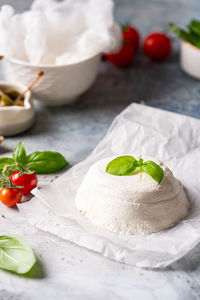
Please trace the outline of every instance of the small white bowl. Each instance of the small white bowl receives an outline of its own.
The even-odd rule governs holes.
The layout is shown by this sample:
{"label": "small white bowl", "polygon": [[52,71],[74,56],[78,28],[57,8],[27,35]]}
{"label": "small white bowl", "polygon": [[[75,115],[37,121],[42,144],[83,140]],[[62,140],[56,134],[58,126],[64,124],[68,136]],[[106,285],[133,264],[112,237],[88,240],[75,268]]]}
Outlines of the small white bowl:
{"label": "small white bowl", "polygon": [[[0,107],[0,135],[7,136],[15,135],[20,133],[30,128],[32,125],[34,121],[35,111],[30,91],[29,91],[25,93],[24,106],[12,106]],[[26,87],[20,84],[16,83],[10,83],[2,81],[0,81],[0,89],[4,90],[7,89],[14,89],[19,92],[23,92],[26,88]]]}
{"label": "small white bowl", "polygon": [[182,41],[181,43],[180,62],[182,68],[185,72],[194,77],[200,79],[200,49],[185,41]]}
{"label": "small white bowl", "polygon": [[35,78],[40,70],[44,71],[44,76],[41,77],[37,84],[33,87],[32,91],[33,97],[45,104],[49,106],[56,106],[70,103],[74,101],[91,86],[95,79],[97,74],[100,60],[100,53],[84,61],[68,65],[34,65],[21,61],[17,60],[13,58],[5,57],[2,61],[3,69],[5,77],[8,81],[20,82],[27,87]]}

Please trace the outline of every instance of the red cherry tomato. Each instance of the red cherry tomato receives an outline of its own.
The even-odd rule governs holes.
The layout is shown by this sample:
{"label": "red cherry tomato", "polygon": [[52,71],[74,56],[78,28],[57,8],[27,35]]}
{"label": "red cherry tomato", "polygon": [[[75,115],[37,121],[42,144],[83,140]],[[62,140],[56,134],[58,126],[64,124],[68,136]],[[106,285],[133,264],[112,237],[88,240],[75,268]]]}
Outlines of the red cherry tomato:
{"label": "red cherry tomato", "polygon": [[127,25],[123,27],[123,36],[124,40],[128,40],[133,42],[135,46],[136,51],[137,50],[139,46],[139,41],[140,39],[138,31],[134,27],[130,25]]}
{"label": "red cherry tomato", "polygon": [[122,67],[130,65],[133,60],[135,56],[136,51],[139,45],[139,35],[136,29],[130,25],[125,25],[127,26],[122,27],[123,33],[123,44],[121,50],[117,53],[109,54],[105,55],[106,59],[114,65],[118,67]]}
{"label": "red cherry tomato", "polygon": [[133,60],[133,59],[135,55],[135,46],[129,41],[124,41],[124,43],[121,49],[118,53],[112,54],[110,54],[106,55],[107,60],[113,64],[114,65],[118,67],[122,67],[130,65]]}
{"label": "red cherry tomato", "polygon": [[19,171],[14,171],[11,176],[11,180],[12,184],[24,187],[20,189],[21,193],[24,195],[29,194],[33,188],[34,189],[37,185],[37,177],[35,173],[27,174],[25,173],[20,176],[19,175]]}
{"label": "red cherry tomato", "polygon": [[0,193],[0,199],[3,204],[7,206],[12,207],[14,206],[21,201],[22,197],[22,193],[21,193],[20,189],[16,188],[8,188],[10,189],[5,188],[1,188]]}
{"label": "red cherry tomato", "polygon": [[150,58],[154,60],[163,60],[168,57],[171,51],[171,42],[170,40],[165,34],[161,33],[153,33],[149,35],[148,35],[145,40],[144,42],[143,49],[145,54]]}

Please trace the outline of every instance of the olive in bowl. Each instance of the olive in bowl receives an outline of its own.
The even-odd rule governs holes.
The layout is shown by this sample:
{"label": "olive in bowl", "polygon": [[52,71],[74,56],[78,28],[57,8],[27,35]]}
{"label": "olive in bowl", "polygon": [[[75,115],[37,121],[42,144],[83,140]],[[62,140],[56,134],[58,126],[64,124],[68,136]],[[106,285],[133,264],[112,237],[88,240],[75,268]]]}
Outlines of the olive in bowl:
{"label": "olive in bowl", "polygon": [[0,82],[0,136],[9,136],[18,134],[30,128],[34,121],[35,111],[33,103],[31,91],[29,89],[23,97],[22,95],[26,87],[18,83]]}
{"label": "olive in bowl", "polygon": [[24,97],[20,95],[20,94],[17,90],[13,89],[8,89],[4,90],[0,90],[0,107],[11,106],[15,105],[20,106],[24,106]]}

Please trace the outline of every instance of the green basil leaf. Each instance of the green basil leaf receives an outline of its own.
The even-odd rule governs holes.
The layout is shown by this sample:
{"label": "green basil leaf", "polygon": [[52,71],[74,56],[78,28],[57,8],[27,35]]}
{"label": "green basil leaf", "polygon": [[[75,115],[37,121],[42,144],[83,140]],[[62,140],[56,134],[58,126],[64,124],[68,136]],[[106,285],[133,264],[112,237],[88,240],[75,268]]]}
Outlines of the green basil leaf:
{"label": "green basil leaf", "polygon": [[26,157],[26,152],[24,147],[24,143],[23,142],[19,142],[19,143],[16,147],[13,153],[13,159],[17,162],[23,165],[25,163],[26,159],[27,155]]}
{"label": "green basil leaf", "polygon": [[146,173],[152,177],[153,179],[159,183],[161,183],[162,180],[164,176],[164,172],[162,168],[154,162],[152,161],[146,161],[140,168],[141,171]]}
{"label": "green basil leaf", "polygon": [[57,152],[46,151],[42,152],[35,152],[27,156],[26,164],[26,168],[31,170],[38,174],[45,174],[52,173],[58,171],[62,169],[68,165],[68,163],[64,157],[59,153]]}
{"label": "green basil leaf", "polygon": [[15,235],[11,236],[6,235],[2,235],[1,237],[0,235],[0,268],[14,272],[20,274],[24,274],[30,271],[30,270],[36,262],[36,258],[32,250],[28,244],[21,238]]}
{"label": "green basil leaf", "polygon": [[7,165],[11,165],[15,163],[15,161],[11,158],[0,158],[0,172],[1,172],[3,168]]}
{"label": "green basil leaf", "polygon": [[198,48],[200,48],[200,41],[199,37],[194,34],[193,32],[187,31],[184,30],[179,28],[175,25],[171,23],[170,22],[169,27],[174,33],[176,33],[177,36],[191,44],[197,47]]}
{"label": "green basil leaf", "polygon": [[138,166],[142,166],[143,164],[143,159],[139,159],[138,164]]}
{"label": "green basil leaf", "polygon": [[138,164],[138,162],[134,157],[126,155],[127,156],[120,156],[114,159],[110,162],[109,163],[106,168],[106,172],[112,175],[114,175],[121,176],[130,174],[133,171],[137,168]]}
{"label": "green basil leaf", "polygon": [[198,36],[199,39],[200,37],[200,21],[196,20],[192,20],[189,25],[188,27],[190,31],[194,34]]}
{"label": "green basil leaf", "polygon": [[169,28],[179,37],[184,40],[187,40],[187,32],[182,29],[178,28],[175,24],[171,23],[169,23]]}

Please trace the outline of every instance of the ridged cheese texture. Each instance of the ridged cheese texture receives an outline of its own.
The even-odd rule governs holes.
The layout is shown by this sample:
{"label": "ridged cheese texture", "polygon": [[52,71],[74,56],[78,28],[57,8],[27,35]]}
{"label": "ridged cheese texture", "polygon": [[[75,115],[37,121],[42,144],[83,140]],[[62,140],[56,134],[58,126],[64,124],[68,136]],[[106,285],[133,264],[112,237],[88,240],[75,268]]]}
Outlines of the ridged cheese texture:
{"label": "ridged cheese texture", "polygon": [[110,157],[99,161],[90,167],[77,193],[76,200],[76,206],[79,211],[87,217],[90,221],[106,230],[123,234],[149,234],[161,231],[172,226],[187,215],[189,204],[181,182],[175,178],[170,170],[161,162],[154,158],[146,156],[131,154],[137,159],[143,158],[144,161],[151,160],[161,166],[164,172],[164,176],[162,181],[159,185],[149,174],[138,172],[137,174],[125,176],[117,176],[106,173],[106,165],[116,157]]}

